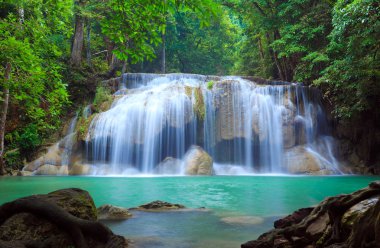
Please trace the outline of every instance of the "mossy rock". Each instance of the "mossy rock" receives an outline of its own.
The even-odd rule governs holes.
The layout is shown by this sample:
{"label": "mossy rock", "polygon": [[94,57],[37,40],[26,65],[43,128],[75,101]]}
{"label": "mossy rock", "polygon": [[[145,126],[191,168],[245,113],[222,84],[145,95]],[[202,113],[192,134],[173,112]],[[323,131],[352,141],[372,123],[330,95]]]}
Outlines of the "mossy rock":
{"label": "mossy rock", "polygon": [[93,120],[97,115],[98,114],[93,114],[86,119],[86,118],[82,117],[78,120],[76,128],[77,134],[77,140],[80,141],[85,141],[86,139],[87,134],[89,130],[91,124]]}
{"label": "mossy rock", "polygon": [[205,119],[206,111],[202,90],[200,87],[198,87],[194,89],[195,103],[194,107],[194,111],[199,120],[203,121]]}

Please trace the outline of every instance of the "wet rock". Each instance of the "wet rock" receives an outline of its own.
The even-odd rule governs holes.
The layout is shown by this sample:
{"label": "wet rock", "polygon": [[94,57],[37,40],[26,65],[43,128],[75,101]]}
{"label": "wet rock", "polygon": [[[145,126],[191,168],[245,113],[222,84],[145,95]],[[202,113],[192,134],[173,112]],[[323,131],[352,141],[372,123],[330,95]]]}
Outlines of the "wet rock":
{"label": "wet rock", "polygon": [[277,228],[282,228],[293,225],[298,223],[311,213],[311,211],[314,209],[312,208],[302,208],[298,210],[294,212],[294,213],[283,218],[275,221],[274,223],[274,227]]}
{"label": "wet rock", "polygon": [[141,205],[135,209],[140,210],[147,210],[147,211],[151,210],[156,211],[169,210],[184,209],[185,207],[184,205],[171,203],[158,200],[145,204]]}
{"label": "wet rock", "polygon": [[[350,194],[327,198],[310,211],[310,209],[302,209],[285,218],[283,222],[277,222],[274,229],[260,236],[257,240],[249,241],[241,245],[242,248],[290,247],[297,248],[328,247],[332,248],[353,247],[378,247],[380,234],[380,229],[378,228],[380,224],[380,181],[371,183],[368,187]],[[292,221],[291,216],[294,216],[296,220]]]}
{"label": "wet rock", "polygon": [[98,216],[98,220],[123,220],[132,217],[132,215],[128,210],[128,209],[120,207],[107,204],[105,205],[103,205],[98,208],[97,209]]}
{"label": "wet rock", "polygon": [[189,150],[185,155],[184,161],[185,173],[188,175],[212,175],[213,169],[213,160],[209,154],[200,147],[198,146],[192,146]]}
{"label": "wet rock", "polygon": [[172,174],[170,175],[176,174],[180,174],[181,172],[181,167],[182,163],[181,160],[171,157],[167,157],[160,163],[159,163],[155,169],[155,173],[160,174]]}
{"label": "wet rock", "polygon": [[342,219],[342,223],[344,228],[351,229],[353,225],[356,221],[364,216],[370,208],[371,208],[379,201],[379,197],[374,197],[360,202],[357,204],[353,206],[343,215]]}
{"label": "wet rock", "polygon": [[288,172],[292,174],[329,174],[329,171],[322,171],[327,170],[326,165],[303,146],[297,146],[292,148],[285,151],[284,156],[284,163]]}
{"label": "wet rock", "polygon": [[63,189],[44,195],[38,195],[22,198],[0,206],[0,214],[2,217],[0,221],[0,246],[9,247],[92,247],[113,247],[118,248],[127,247],[127,242],[123,237],[114,235],[109,229],[100,223],[96,222],[97,216],[97,212],[93,201],[88,192],[80,189]]}

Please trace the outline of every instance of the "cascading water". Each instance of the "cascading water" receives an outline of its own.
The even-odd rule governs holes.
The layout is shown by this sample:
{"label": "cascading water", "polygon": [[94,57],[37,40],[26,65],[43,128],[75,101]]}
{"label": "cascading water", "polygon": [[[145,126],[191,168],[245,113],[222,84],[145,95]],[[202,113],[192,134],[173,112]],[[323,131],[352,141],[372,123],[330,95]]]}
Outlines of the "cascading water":
{"label": "cascading water", "polygon": [[333,154],[333,139],[328,136],[329,130],[318,91],[314,89],[295,84],[262,85],[237,77],[210,77],[199,75],[177,74],[160,75],[156,74],[125,74],[122,78],[119,92],[115,92],[115,100],[111,108],[93,119],[87,137],[87,162],[96,165],[99,173],[126,174],[139,172],[144,173],[153,173],[157,165],[167,157],[182,159],[190,146],[195,144],[204,148],[214,160],[214,171],[218,174],[227,174],[235,172],[254,173],[275,173],[298,172],[294,164],[300,156],[309,161],[313,160],[319,167],[339,174],[338,165]]}

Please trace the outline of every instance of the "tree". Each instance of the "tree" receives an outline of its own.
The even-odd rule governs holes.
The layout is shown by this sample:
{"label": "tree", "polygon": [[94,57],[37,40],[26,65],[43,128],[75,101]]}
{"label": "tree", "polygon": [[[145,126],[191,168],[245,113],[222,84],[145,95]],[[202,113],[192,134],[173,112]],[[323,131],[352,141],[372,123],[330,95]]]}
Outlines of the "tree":
{"label": "tree", "polygon": [[82,59],[82,54],[84,39],[84,27],[85,21],[83,16],[82,15],[81,10],[84,6],[86,4],[86,0],[76,0],[75,3],[75,29],[72,48],[71,55],[71,63],[76,66],[80,66]]}
{"label": "tree", "polygon": [[3,93],[4,96],[3,101],[1,112],[0,125],[0,175],[4,175],[6,173],[4,163],[4,157],[3,159],[4,153],[4,143],[5,129],[6,119],[8,111],[9,95],[9,84],[11,72],[11,65],[12,64],[8,63],[6,65],[4,78]]}
{"label": "tree", "polygon": [[379,84],[380,66],[380,58],[379,54],[380,46],[380,7],[378,1],[371,0],[357,1],[347,1],[339,0],[334,7],[332,20],[333,30],[329,36],[330,42],[327,47],[327,51],[329,66],[322,72],[322,77],[315,81],[315,84],[323,88],[325,92],[325,96],[331,100],[335,106],[334,112],[337,117],[342,118],[358,117],[361,113],[369,111],[371,116],[380,120],[380,112],[378,107],[380,103],[380,88]]}

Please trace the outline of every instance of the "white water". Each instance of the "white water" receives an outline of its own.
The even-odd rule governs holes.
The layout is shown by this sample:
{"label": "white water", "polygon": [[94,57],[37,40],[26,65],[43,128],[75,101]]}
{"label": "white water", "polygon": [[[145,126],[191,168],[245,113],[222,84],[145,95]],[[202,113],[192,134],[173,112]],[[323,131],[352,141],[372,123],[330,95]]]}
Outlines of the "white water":
{"label": "white water", "polygon": [[[315,90],[299,85],[261,85],[236,77],[208,77],[200,75],[172,74],[166,75],[144,74],[128,74],[123,76],[119,91],[114,94],[119,96],[110,109],[93,119],[87,139],[87,162],[98,166],[99,173],[118,174],[153,173],[156,166],[167,157],[182,159],[188,148],[194,144],[200,145],[213,157],[215,174],[280,173],[287,173],[286,151],[297,146],[302,146],[321,163],[321,167],[339,174],[338,163],[333,154],[333,139],[328,136],[329,132],[319,93]],[[196,114],[197,104],[196,92],[201,92],[205,108],[204,120]],[[127,88],[128,93],[124,95]]]}

